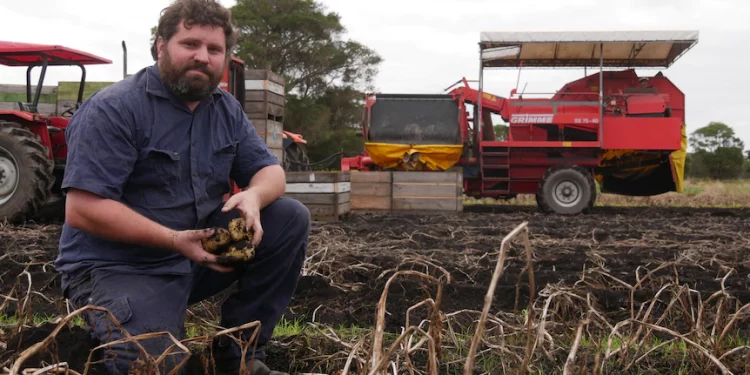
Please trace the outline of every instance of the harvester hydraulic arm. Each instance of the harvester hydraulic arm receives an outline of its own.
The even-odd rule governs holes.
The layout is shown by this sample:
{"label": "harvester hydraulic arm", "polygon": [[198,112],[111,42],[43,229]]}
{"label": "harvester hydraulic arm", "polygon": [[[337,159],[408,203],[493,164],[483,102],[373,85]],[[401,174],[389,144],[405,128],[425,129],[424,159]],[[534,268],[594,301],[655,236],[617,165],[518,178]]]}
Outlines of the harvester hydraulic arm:
{"label": "harvester hydraulic arm", "polygon": [[[482,128],[483,140],[490,141],[495,141],[493,123],[492,125],[491,114],[497,114],[507,123],[510,117],[508,99],[484,92],[482,96],[481,107],[482,105]],[[465,84],[450,91],[454,98],[461,98],[465,103],[477,106],[479,103],[479,91],[470,87],[468,80],[464,78],[447,89],[461,83]]]}

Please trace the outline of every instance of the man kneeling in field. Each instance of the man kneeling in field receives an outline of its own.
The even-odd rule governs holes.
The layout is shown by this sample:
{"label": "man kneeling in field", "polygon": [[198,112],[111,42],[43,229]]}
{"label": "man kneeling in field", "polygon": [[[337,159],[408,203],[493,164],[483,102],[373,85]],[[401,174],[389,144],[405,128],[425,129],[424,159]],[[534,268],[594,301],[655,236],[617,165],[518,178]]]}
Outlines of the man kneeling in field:
{"label": "man kneeling in field", "polygon": [[[62,185],[67,195],[66,218],[60,243],[60,254],[54,266],[61,272],[63,293],[78,308],[89,304],[107,308],[132,336],[165,331],[182,340],[187,306],[205,300],[237,282],[238,286],[222,304],[220,326],[235,327],[258,320],[262,325],[258,338],[259,350],[247,354],[248,366],[253,374],[282,374],[266,368],[262,349],[293,295],[305,256],[311,213],[296,200],[281,198],[285,189],[285,173],[248,120],[239,101],[218,87],[236,38],[229,11],[213,0],[178,0],[163,11],[152,53],[157,63],[92,95],[74,115],[67,130],[68,162]],[[227,228],[231,219],[242,218],[251,238],[239,252],[249,256],[229,265],[216,259],[230,259],[206,250],[202,242],[211,236],[215,227]],[[240,349],[234,341],[226,337],[211,344],[219,373],[237,374],[240,367]],[[84,314],[94,338],[105,343],[123,338],[104,313],[90,310]],[[105,361],[111,373],[126,373],[141,354],[132,343],[109,346],[115,359]],[[139,342],[155,359],[174,343],[164,336]],[[164,362],[159,373],[168,374],[185,356],[171,355]],[[230,179],[243,189],[224,203]],[[241,333],[246,342],[254,329]]]}

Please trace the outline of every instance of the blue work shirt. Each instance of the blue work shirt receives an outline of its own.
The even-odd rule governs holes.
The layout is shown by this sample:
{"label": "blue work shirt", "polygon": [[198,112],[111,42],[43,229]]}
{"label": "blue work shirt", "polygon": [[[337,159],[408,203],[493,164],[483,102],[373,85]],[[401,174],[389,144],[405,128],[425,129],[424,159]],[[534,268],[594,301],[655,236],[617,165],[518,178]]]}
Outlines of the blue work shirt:
{"label": "blue work shirt", "polygon": [[[245,187],[257,171],[264,167],[279,163],[247,118],[242,106],[230,93],[218,88],[192,112],[184,103],[169,92],[161,81],[158,69],[155,65],[143,69],[133,76],[98,91],[85,101],[71,119],[65,133],[68,147],[66,171],[62,183],[62,189],[74,188],[88,191],[103,197],[121,202],[147,218],[175,230],[197,229],[204,226],[208,215],[223,204],[223,196],[230,191],[230,178],[240,187]],[[63,274],[63,289],[75,277],[94,267],[129,273],[184,274],[191,272],[191,262],[183,256],[167,250],[110,241],[84,232],[64,224],[60,241],[60,253],[55,263],[56,269]]]}

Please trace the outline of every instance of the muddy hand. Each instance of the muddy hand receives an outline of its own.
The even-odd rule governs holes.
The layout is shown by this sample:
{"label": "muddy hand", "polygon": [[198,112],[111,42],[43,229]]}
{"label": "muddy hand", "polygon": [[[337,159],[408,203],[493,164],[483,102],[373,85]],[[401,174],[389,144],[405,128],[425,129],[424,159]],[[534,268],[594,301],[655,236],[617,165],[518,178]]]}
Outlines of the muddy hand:
{"label": "muddy hand", "polygon": [[187,258],[196,263],[220,272],[232,272],[232,268],[225,267],[218,265],[216,256],[205,250],[202,245],[202,240],[208,238],[214,233],[214,229],[204,229],[202,230],[190,230],[173,232],[173,248],[178,252]]}
{"label": "muddy hand", "polygon": [[257,247],[261,240],[263,233],[260,218],[260,203],[259,198],[255,192],[251,190],[246,190],[234,195],[229,198],[222,209],[222,212],[228,212],[233,209],[237,209],[241,213],[245,220],[247,230],[251,230],[252,236],[252,246]]}

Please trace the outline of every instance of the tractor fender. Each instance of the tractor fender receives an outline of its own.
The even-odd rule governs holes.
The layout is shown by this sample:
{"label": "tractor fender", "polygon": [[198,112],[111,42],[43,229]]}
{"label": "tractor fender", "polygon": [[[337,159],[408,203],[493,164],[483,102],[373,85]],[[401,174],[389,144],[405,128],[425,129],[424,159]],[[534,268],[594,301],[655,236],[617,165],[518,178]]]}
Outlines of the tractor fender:
{"label": "tractor fender", "polygon": [[36,122],[42,120],[43,118],[41,115],[23,111],[17,110],[0,110],[0,118],[8,120],[12,120],[15,118],[19,118],[31,122]]}

